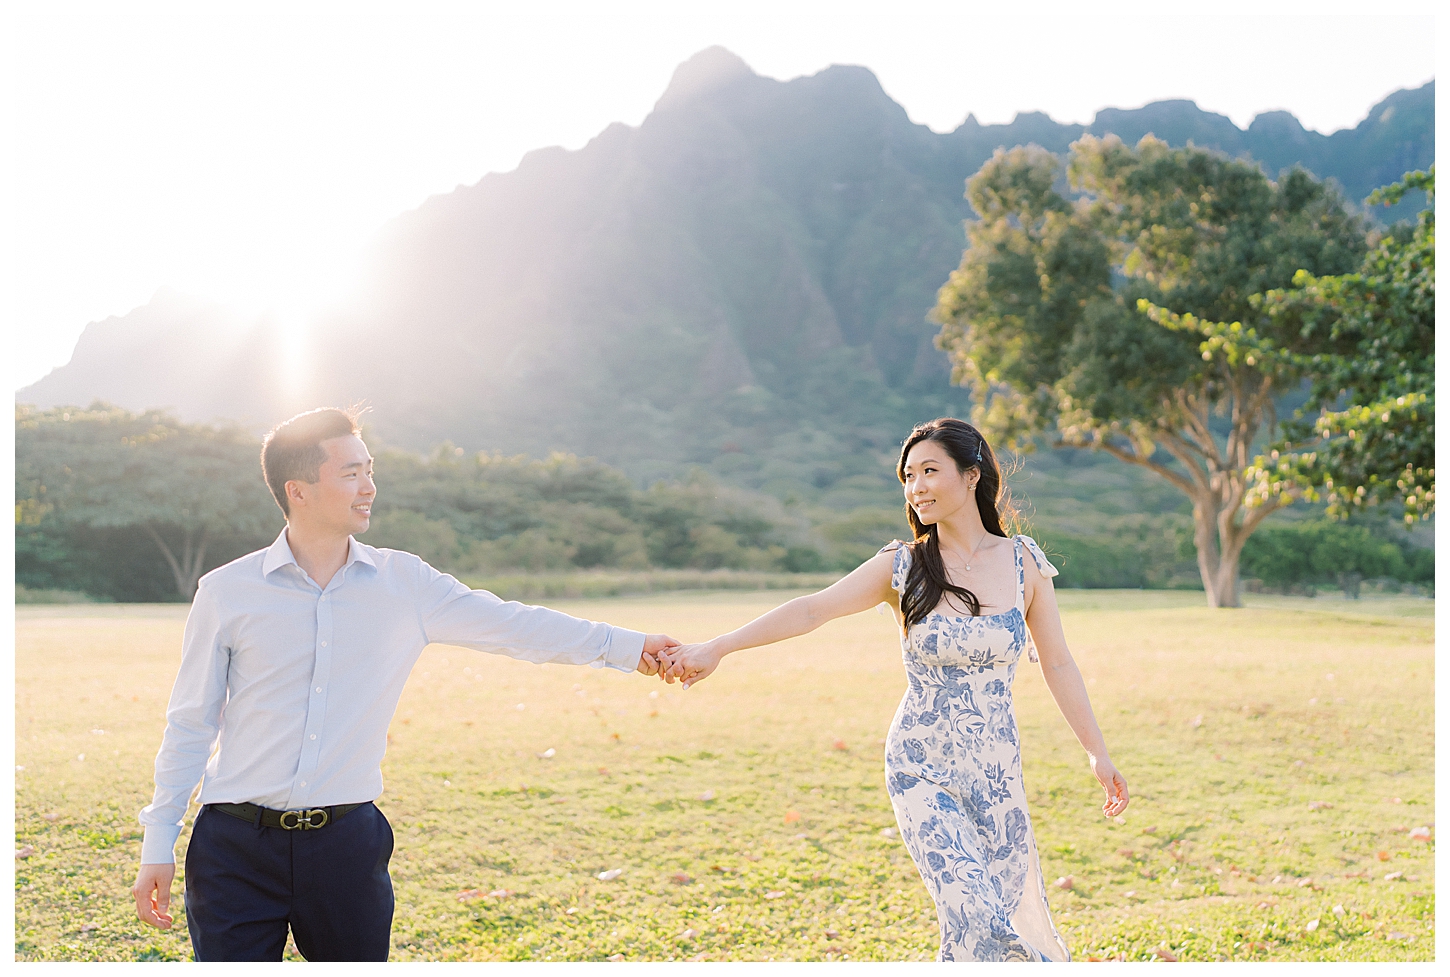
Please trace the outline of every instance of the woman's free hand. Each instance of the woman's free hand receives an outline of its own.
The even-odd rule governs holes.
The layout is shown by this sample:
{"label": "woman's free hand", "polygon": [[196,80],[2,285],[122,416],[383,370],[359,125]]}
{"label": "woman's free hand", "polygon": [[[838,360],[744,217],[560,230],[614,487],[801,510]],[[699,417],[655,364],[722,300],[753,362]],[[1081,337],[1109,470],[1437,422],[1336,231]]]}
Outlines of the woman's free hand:
{"label": "woman's free hand", "polygon": [[1128,807],[1129,799],[1126,781],[1111,761],[1105,756],[1100,757],[1090,757],[1090,767],[1105,791],[1106,798],[1103,808],[1104,817],[1111,818],[1119,815]]}
{"label": "woman's free hand", "polygon": [[677,679],[681,680],[683,688],[687,688],[709,676],[716,669],[725,652],[712,641],[703,643],[686,645],[671,649],[671,664],[667,669],[662,667],[661,676],[671,683]]}

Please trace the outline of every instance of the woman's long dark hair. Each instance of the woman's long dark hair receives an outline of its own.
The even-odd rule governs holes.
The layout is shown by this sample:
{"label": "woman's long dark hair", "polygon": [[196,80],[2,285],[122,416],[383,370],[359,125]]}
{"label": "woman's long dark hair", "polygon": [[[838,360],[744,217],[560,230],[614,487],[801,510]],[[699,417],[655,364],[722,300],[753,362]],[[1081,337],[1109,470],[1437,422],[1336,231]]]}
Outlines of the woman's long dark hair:
{"label": "woman's long dark hair", "polygon": [[[939,443],[963,474],[975,466],[980,472],[974,495],[987,533],[1006,538],[1002,516],[1006,514],[1009,524],[1015,522],[1016,514],[1009,496],[1004,497],[1001,472],[991,448],[976,427],[958,419],[947,417],[916,425],[903,444],[897,469],[898,477],[904,486],[906,460],[911,449],[923,440]],[[949,581],[943,564],[936,525],[923,525],[909,501],[904,507],[915,538],[908,545],[911,558],[901,597],[901,607],[905,630],[924,620],[947,593],[961,599],[974,617],[981,613],[981,603],[974,593]]]}

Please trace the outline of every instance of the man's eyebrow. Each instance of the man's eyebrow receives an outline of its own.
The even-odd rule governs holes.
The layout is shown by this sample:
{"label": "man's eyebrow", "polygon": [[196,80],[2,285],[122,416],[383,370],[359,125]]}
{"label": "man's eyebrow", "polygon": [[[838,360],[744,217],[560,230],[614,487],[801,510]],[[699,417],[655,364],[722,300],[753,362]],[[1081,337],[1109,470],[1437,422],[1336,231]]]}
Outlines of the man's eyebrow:
{"label": "man's eyebrow", "polygon": [[[366,463],[359,461],[357,462],[350,463],[340,466],[342,470],[361,467]],[[369,458],[366,464],[371,464],[373,459]]]}

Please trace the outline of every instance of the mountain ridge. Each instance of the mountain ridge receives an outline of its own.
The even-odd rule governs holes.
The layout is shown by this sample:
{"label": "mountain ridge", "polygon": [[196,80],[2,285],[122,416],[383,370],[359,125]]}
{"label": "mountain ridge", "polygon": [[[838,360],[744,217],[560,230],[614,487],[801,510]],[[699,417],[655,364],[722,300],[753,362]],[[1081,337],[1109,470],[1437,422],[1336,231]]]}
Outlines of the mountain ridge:
{"label": "mountain ridge", "polygon": [[[134,409],[168,404],[190,419],[232,418],[258,428],[319,402],[371,401],[377,434],[394,444],[421,449],[445,439],[471,448],[540,455],[556,449],[597,456],[645,482],[696,464],[727,480],[777,493],[834,496],[844,504],[884,485],[894,447],[913,421],[968,409],[924,316],[964,247],[964,182],[998,146],[1034,142],[1060,153],[1085,131],[1136,141],[1147,133],[1260,159],[1266,169],[1298,163],[1360,195],[1433,159],[1433,84],[1389,95],[1356,128],[1324,136],[1306,131],[1288,113],[1263,113],[1246,130],[1183,99],[1099,112],[1088,128],[1025,112],[1006,125],[980,126],[972,115],[949,134],[913,122],[868,69],[842,65],[784,83],[757,75],[731,52],[714,47],[679,66],[653,112],[638,126],[610,125],[577,151],[548,147],[528,153],[517,168],[429,198],[386,223],[375,236],[356,309],[313,322],[310,343],[268,319],[239,323],[205,302],[166,298],[86,328],[70,364],[18,392],[18,400],[43,406],[103,399]],[[314,365],[310,384],[297,384],[283,366],[299,352]],[[123,334],[133,325],[153,340],[129,350]]]}

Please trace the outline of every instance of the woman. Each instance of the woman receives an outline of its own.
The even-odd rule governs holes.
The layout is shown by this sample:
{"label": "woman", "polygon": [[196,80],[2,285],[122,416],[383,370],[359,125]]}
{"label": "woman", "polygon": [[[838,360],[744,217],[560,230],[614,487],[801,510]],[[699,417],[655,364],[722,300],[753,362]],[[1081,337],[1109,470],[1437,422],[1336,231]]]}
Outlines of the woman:
{"label": "woman", "polygon": [[827,621],[888,602],[898,617],[909,686],[890,728],[886,746],[887,784],[900,832],[937,906],[941,941],[938,960],[1068,960],[1068,951],[1051,920],[1025,799],[1011,687],[1023,650],[1040,663],[1050,692],[1086,752],[1093,772],[1106,792],[1104,816],[1118,816],[1128,805],[1126,782],[1110,761],[1083,683],[1065,641],[1050,578],[1058,573],[1029,536],[1006,537],[999,512],[1001,474],[990,448],[974,426],[945,417],[916,427],[903,445],[898,467],[915,542],[892,544],[825,591],[791,600],[727,635],[674,650],[661,676],[688,686],[709,676],[726,654],[810,632]]}

